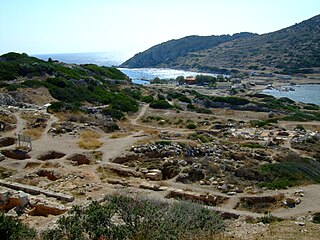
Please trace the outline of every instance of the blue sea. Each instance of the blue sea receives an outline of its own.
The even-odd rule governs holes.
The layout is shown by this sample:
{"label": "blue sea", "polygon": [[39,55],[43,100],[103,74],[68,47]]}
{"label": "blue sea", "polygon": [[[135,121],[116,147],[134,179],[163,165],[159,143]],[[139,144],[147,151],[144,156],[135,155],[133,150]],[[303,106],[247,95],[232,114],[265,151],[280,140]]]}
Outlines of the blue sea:
{"label": "blue sea", "polygon": [[293,91],[284,91],[276,89],[266,89],[262,91],[263,93],[271,95],[277,98],[283,97],[287,97],[293,100],[298,102],[309,103],[320,105],[320,84],[307,84],[305,85],[298,85],[287,87],[295,90]]}
{"label": "blue sea", "polygon": [[[100,66],[118,66],[125,61],[131,57],[133,57],[126,53],[116,52],[100,52],[96,53],[75,53],[53,54],[42,54],[32,55],[40,59],[47,60],[49,58],[63,62],[67,63],[80,64],[91,63],[96,64]],[[132,69],[128,68],[118,68],[132,79],[133,83],[140,84],[149,84],[149,81],[157,77],[161,79],[168,79],[175,78],[179,76],[185,76],[183,77],[191,76],[195,76],[202,73],[188,71],[169,69],[161,68],[163,69],[155,68],[136,68]],[[216,76],[216,74],[211,74],[203,73],[203,74]]]}
{"label": "blue sea", "polygon": [[[116,52],[100,52],[96,53],[76,53],[54,54],[48,54],[32,55],[44,60],[48,60],[48,58],[52,58],[53,60],[57,60],[62,62],[69,63],[79,64],[90,63],[96,64],[100,66],[118,66],[132,56],[126,53]],[[178,76],[195,76],[201,73],[197,72],[185,71],[181,70],[152,68],[139,68],[134,69],[124,68],[118,68],[131,78],[134,83],[141,84],[149,84],[149,81],[157,77],[161,79],[168,79],[175,78]],[[278,98],[283,97],[287,97],[296,101],[307,103],[312,103],[320,105],[320,85],[318,84],[316,85],[302,85],[290,86],[296,91],[280,91],[276,89],[268,90],[270,89],[263,90],[263,93],[271,95]],[[215,76],[215,74],[209,74],[211,75]],[[204,74],[210,75],[206,73],[202,73]]]}

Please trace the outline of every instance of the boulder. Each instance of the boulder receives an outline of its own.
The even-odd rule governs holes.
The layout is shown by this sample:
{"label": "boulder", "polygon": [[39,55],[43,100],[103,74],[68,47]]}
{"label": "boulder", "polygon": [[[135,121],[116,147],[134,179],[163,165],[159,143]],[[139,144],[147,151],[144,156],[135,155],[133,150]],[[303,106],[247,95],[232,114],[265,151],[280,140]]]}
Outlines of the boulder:
{"label": "boulder", "polygon": [[143,189],[146,189],[156,191],[160,191],[164,190],[159,186],[161,185],[149,183],[148,182],[144,182],[139,185],[139,187]]}
{"label": "boulder", "polygon": [[64,157],[66,154],[60,152],[54,151],[49,151],[43,154],[38,157],[38,160],[43,160],[58,159]]}
{"label": "boulder", "polygon": [[41,169],[37,171],[36,174],[41,177],[47,177],[49,180],[54,181],[60,178],[60,175],[56,173],[52,170],[52,171],[44,169]]}
{"label": "boulder", "polygon": [[6,157],[19,160],[23,160],[31,158],[26,151],[20,150],[21,149],[16,149],[14,150],[5,150],[2,152],[4,155]]}
{"label": "boulder", "polygon": [[0,141],[0,147],[4,147],[13,145],[14,143],[15,145],[16,140],[15,138],[7,137],[3,138],[1,138]]}
{"label": "boulder", "polygon": [[162,180],[162,174],[161,170],[155,169],[151,169],[153,170],[149,170],[149,172],[145,174],[145,177],[151,179],[149,180],[158,181]]}
{"label": "boulder", "polygon": [[73,161],[77,163],[77,165],[81,165],[85,164],[89,165],[91,161],[88,159],[86,155],[82,154],[74,154],[67,159]]}

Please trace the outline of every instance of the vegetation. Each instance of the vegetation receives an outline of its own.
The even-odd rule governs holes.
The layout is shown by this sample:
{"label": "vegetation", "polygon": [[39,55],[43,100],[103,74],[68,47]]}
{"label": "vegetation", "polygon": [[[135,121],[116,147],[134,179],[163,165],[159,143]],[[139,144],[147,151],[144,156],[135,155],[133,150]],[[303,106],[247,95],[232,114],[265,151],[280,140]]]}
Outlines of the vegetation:
{"label": "vegetation", "polygon": [[100,67],[96,65],[92,64],[88,64],[77,66],[68,67],[61,63],[53,61],[45,61],[38,59],[34,57],[29,57],[26,53],[20,54],[11,52],[1,56],[0,67],[0,80],[13,80],[19,77],[25,77],[30,78],[43,76],[47,75],[57,77],[63,77],[67,79],[74,79],[78,80],[83,79],[87,80],[92,77],[96,79],[103,80],[109,79],[126,80],[128,79],[127,76],[117,69],[116,68]]}
{"label": "vegetation", "polygon": [[250,142],[241,144],[242,147],[253,148],[264,148],[264,146],[263,146],[258,143],[250,143],[252,142],[248,143]]}
{"label": "vegetation", "polygon": [[190,123],[185,126],[189,129],[196,129],[197,127],[198,126],[194,123]]}
{"label": "vegetation", "polygon": [[319,224],[320,224],[320,212],[316,212],[318,213],[313,214],[313,222]]}
{"label": "vegetation", "polygon": [[196,83],[200,85],[203,85],[204,83],[211,84],[215,84],[217,80],[217,78],[209,75],[204,75],[200,74],[202,75],[197,75],[196,78]]}
{"label": "vegetation", "polygon": [[[51,230],[47,230],[43,235],[45,240],[78,239],[76,240],[95,239],[133,239],[137,240],[141,239],[175,239],[192,238],[198,236],[211,236],[224,229],[224,223],[214,212],[192,203],[186,202],[175,203],[171,205],[162,204],[160,203],[120,196],[111,196],[106,203],[101,205],[96,202],[91,203],[88,207],[74,207],[67,216],[64,216],[59,219],[57,227]],[[113,219],[116,214],[117,220]]]}
{"label": "vegetation", "polygon": [[316,183],[320,183],[320,163],[314,160],[306,158],[302,158],[294,155],[290,156],[283,162],[273,164],[269,164],[261,166],[259,171],[261,175],[264,180],[265,181],[259,184],[270,189],[283,189],[294,186],[302,184],[307,182]]}
{"label": "vegetation", "polygon": [[[181,57],[199,57],[191,52],[202,50],[212,47],[219,46],[220,44],[240,38],[245,38],[255,35],[251,33],[240,33],[229,36],[231,35],[211,36],[189,36],[176,40],[171,40],[153,47],[141,53],[137,54],[132,58],[127,61],[120,66],[125,67],[129,67],[133,68],[138,67],[154,67],[162,64],[173,66],[177,60]],[[170,58],[170,62],[166,61]]]}
{"label": "vegetation", "polygon": [[279,119],[275,118],[271,119],[265,120],[251,120],[250,123],[252,127],[263,127],[269,125],[273,123],[277,123]]}
{"label": "vegetation", "polygon": [[192,133],[192,135],[191,133],[188,137],[188,139],[195,140],[199,140],[203,143],[205,143],[212,142],[214,138],[213,137],[209,135],[203,134]]}
{"label": "vegetation", "polygon": [[[130,112],[134,112],[138,111],[138,105],[137,100],[141,99],[141,94],[138,89],[134,89],[126,88],[121,90],[117,87],[117,83],[127,83],[128,77],[124,74],[115,68],[101,67],[93,64],[75,65],[67,65],[53,61],[48,62],[31,57],[25,54],[9,53],[1,56],[0,67],[0,80],[13,80],[19,77],[23,77],[27,79],[19,84],[3,84],[9,91],[27,87],[35,88],[46,87],[52,96],[60,102],[52,103],[48,110],[52,112],[63,111],[79,111],[83,103],[88,102],[94,104],[109,104],[111,109],[107,113],[118,119],[122,117],[119,111],[123,113]],[[43,76],[46,80],[36,80]]]}
{"label": "vegetation", "polygon": [[143,102],[150,103],[154,101],[154,100],[153,96],[147,95],[149,96],[143,96],[141,100]]}
{"label": "vegetation", "polygon": [[281,221],[282,220],[270,214],[266,214],[266,215],[258,219],[259,222],[261,222],[265,224],[269,224],[275,222]]}
{"label": "vegetation", "polygon": [[97,132],[91,131],[86,131],[82,133],[81,132],[80,138],[81,136],[80,142],[79,140],[78,144],[80,148],[94,150],[102,146],[103,143],[98,139],[102,136]]}
{"label": "vegetation", "polygon": [[110,108],[106,108],[102,110],[102,114],[103,114],[112,118],[119,120],[124,119],[125,116],[123,112],[119,110]]}
{"label": "vegetation", "polygon": [[33,229],[21,223],[22,222],[18,219],[10,217],[4,215],[4,213],[0,212],[0,233],[1,239],[8,240],[28,240],[35,239],[36,235],[36,231]]}
{"label": "vegetation", "polygon": [[149,106],[152,108],[159,109],[172,109],[173,107],[170,103],[165,100],[156,100],[152,102],[151,102]]}

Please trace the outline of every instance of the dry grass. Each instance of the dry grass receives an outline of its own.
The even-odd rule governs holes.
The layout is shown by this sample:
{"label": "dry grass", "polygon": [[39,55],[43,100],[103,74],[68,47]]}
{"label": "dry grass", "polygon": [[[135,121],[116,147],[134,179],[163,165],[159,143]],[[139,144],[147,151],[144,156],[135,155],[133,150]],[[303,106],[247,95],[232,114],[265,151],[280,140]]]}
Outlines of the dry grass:
{"label": "dry grass", "polygon": [[80,136],[83,138],[87,138],[96,139],[101,137],[100,133],[93,131],[87,130],[89,131],[86,131],[82,132]]}
{"label": "dry grass", "polygon": [[129,133],[119,132],[115,133],[114,133],[109,137],[112,139],[114,139],[126,137],[130,135]]}
{"label": "dry grass", "polygon": [[43,128],[31,128],[33,129],[28,129],[24,130],[23,134],[26,135],[30,136],[32,140],[34,140],[38,139],[42,136],[43,130]]}
{"label": "dry grass", "polygon": [[101,180],[110,179],[110,178],[113,179],[119,178],[119,175],[113,171],[106,167],[101,166],[96,169],[98,170],[96,170]]}
{"label": "dry grass", "polygon": [[6,115],[1,113],[0,117],[0,121],[3,121],[10,124],[16,124],[17,122],[17,120],[15,116],[13,115]]}
{"label": "dry grass", "polygon": [[0,166],[0,179],[3,179],[9,177],[14,174],[16,173],[16,171],[11,169]]}
{"label": "dry grass", "polygon": [[104,144],[98,139],[102,136],[97,132],[93,131],[83,131],[80,136],[81,138],[78,143],[79,147],[85,149],[90,150],[94,150],[101,147]]}
{"label": "dry grass", "polygon": [[59,168],[60,166],[60,164],[59,163],[55,163],[49,161],[45,162],[42,166],[44,168]]}
{"label": "dry grass", "polygon": [[151,135],[159,135],[160,133],[160,131],[155,129],[147,128],[145,130],[144,128],[144,133],[150,136]]}
{"label": "dry grass", "polygon": [[291,221],[285,221],[281,222],[277,222],[273,223],[270,225],[268,233],[261,238],[259,239],[270,239],[274,240],[279,239],[303,239],[307,240],[320,239],[320,224],[317,224],[309,222],[304,226],[299,226],[293,222]]}
{"label": "dry grass", "polygon": [[100,141],[96,139],[83,139],[78,142],[79,147],[85,149],[89,150],[93,150],[101,147],[103,143]]}
{"label": "dry grass", "polygon": [[37,162],[28,162],[25,166],[24,168],[35,168],[40,167],[41,163]]}

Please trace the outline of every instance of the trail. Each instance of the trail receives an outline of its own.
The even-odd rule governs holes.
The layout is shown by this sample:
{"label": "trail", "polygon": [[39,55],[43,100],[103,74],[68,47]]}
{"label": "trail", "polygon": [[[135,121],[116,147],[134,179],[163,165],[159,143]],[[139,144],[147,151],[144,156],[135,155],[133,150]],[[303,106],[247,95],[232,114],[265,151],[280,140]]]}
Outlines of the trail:
{"label": "trail", "polygon": [[14,115],[16,118],[17,122],[15,132],[16,137],[18,134],[22,134],[22,132],[25,127],[27,123],[27,121],[21,118],[20,114],[18,113],[14,113]]}

